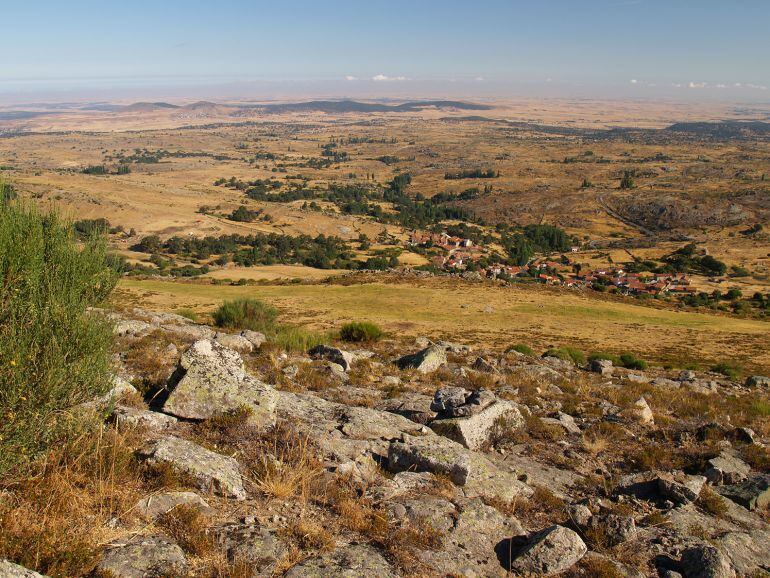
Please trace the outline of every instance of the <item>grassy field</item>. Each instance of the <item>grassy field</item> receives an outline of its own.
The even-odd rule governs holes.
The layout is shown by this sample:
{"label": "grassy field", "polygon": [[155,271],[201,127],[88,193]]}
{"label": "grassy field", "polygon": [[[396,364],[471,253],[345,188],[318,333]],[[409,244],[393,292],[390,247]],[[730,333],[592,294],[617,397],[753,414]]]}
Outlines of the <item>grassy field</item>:
{"label": "grassy field", "polygon": [[211,312],[222,300],[248,296],[263,299],[279,308],[283,319],[323,330],[335,329],[350,320],[369,320],[379,324],[394,337],[404,339],[422,335],[499,348],[522,341],[541,351],[552,345],[571,344],[588,351],[633,352],[653,361],[681,366],[693,364],[704,367],[719,361],[736,360],[749,370],[770,369],[770,326],[765,322],[688,312],[676,312],[620,302],[609,302],[577,294],[546,291],[541,288],[501,287],[473,284],[451,284],[439,279],[420,281],[419,285],[378,283],[347,285],[291,285],[227,286],[151,280],[125,280],[120,283],[117,300],[122,303],[132,303],[156,310],[173,310],[187,306],[201,313]]}

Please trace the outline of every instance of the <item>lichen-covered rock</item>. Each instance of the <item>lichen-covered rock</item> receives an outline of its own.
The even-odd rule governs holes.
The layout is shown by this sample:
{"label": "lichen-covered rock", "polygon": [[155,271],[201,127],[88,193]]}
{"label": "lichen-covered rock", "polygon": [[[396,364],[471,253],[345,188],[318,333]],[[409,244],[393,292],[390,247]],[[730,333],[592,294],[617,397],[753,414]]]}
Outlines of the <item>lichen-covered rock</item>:
{"label": "lichen-covered rock", "polygon": [[652,411],[645,398],[641,396],[634,404],[634,405],[624,411],[623,414],[628,420],[644,425],[654,424],[654,416]]}
{"label": "lichen-covered rock", "polygon": [[668,499],[677,504],[683,504],[696,501],[706,482],[706,478],[702,476],[688,475],[681,472],[673,472],[658,474],[657,483],[658,490],[663,497]]}
{"label": "lichen-covered rock", "polygon": [[567,570],[579,561],[587,552],[586,545],[577,533],[563,526],[555,525],[533,535],[528,541],[522,550],[517,553],[511,563],[511,571],[523,574],[539,576],[551,576]]}
{"label": "lichen-covered rock", "polygon": [[139,515],[149,520],[152,520],[180,506],[186,506],[193,507],[203,513],[209,514],[212,510],[206,501],[197,494],[193,492],[185,491],[172,491],[153,494],[142,499],[136,504],[135,509]]}
{"label": "lichen-covered rock", "polygon": [[613,364],[611,360],[603,359],[594,359],[590,361],[589,367],[590,371],[597,373],[601,375],[612,376],[614,369]]}
{"label": "lichen-covered rock", "polygon": [[215,533],[218,545],[226,552],[228,560],[236,560],[249,563],[252,569],[252,576],[272,576],[275,568],[275,564],[287,551],[286,545],[268,529],[254,524],[234,523],[224,525],[216,528]]}
{"label": "lichen-covered rock", "polygon": [[741,460],[733,451],[725,450],[716,457],[709,459],[707,463],[708,466],[705,472],[705,476],[712,485],[733,484],[737,484],[745,480],[751,472],[750,466]]}
{"label": "lichen-covered rock", "polygon": [[418,424],[427,424],[437,416],[436,412],[431,409],[433,398],[428,396],[415,393],[410,393],[396,398],[384,400],[377,405],[377,409],[379,409],[400,415]]}
{"label": "lichen-covered rock", "polygon": [[151,578],[172,575],[180,575],[187,567],[186,558],[181,548],[163,536],[135,536],[124,543],[111,545],[105,550],[100,561],[97,566],[97,570],[115,578]]}
{"label": "lichen-covered rock", "polygon": [[355,358],[353,354],[335,347],[320,344],[308,350],[308,355],[315,359],[323,359],[340,365],[344,371],[349,371]]}
{"label": "lichen-covered rock", "polygon": [[751,511],[770,507],[770,475],[756,475],[738,484],[720,486],[715,489],[723,496]]}
{"label": "lichen-covered rock", "polygon": [[23,567],[6,560],[0,560],[0,578],[46,578],[45,576],[36,572]]}
{"label": "lichen-covered rock", "polygon": [[733,578],[735,574],[727,556],[716,548],[710,545],[701,545],[688,548],[682,553],[681,570],[685,578]]}
{"label": "lichen-covered rock", "polygon": [[178,420],[172,416],[158,412],[126,406],[119,406],[114,409],[113,416],[119,428],[143,428],[154,431],[159,431],[167,428],[175,424]]}
{"label": "lichen-covered rock", "polygon": [[403,435],[402,440],[390,443],[388,455],[388,466],[391,471],[424,471],[448,476],[456,485],[462,486],[466,497],[481,497],[509,501],[520,496],[530,496],[533,491],[530,487],[518,480],[515,474],[498,467],[482,454],[471,451],[456,442],[440,436],[415,436]]}
{"label": "lichen-covered rock", "polygon": [[221,332],[217,332],[214,337],[215,341],[223,346],[241,353],[250,353],[254,350],[254,346],[252,342],[244,336],[239,334],[230,334]]}
{"label": "lichen-covered rock", "polygon": [[285,574],[286,578],[361,578],[370,576],[380,578],[396,578],[397,575],[382,553],[371,546],[364,544],[352,544],[347,546],[339,547],[333,552],[319,557],[311,558],[295,566]]}
{"label": "lichen-covered rock", "polygon": [[407,503],[408,515],[414,522],[428,524],[444,534],[441,549],[417,551],[416,556],[439,576],[480,576],[491,577],[508,575],[507,568],[503,565],[507,557],[510,536],[522,536],[526,534],[518,520],[503,515],[494,508],[483,503],[481,499],[464,500],[456,507],[449,502],[438,498],[431,498],[423,501],[415,499]]}
{"label": "lichen-covered rock", "polygon": [[153,442],[138,452],[143,457],[151,464],[168,464],[177,471],[191,477],[199,488],[205,491],[211,491],[224,496],[239,499],[246,499],[246,494],[238,464],[234,458],[213,452],[193,442],[172,436],[168,436]]}
{"label": "lichen-covered rock", "polygon": [[770,377],[758,375],[754,375],[747,378],[746,383],[747,387],[770,387]]}
{"label": "lichen-covered rock", "polygon": [[179,366],[172,380],[172,390],[163,406],[163,411],[172,415],[187,419],[207,419],[219,414],[245,407],[251,411],[249,422],[263,428],[273,424],[275,420],[276,393],[272,387],[249,375],[243,367],[243,360],[237,352],[209,340],[202,340],[194,343],[182,357]]}
{"label": "lichen-covered rock", "polygon": [[508,401],[498,400],[489,405],[478,413],[473,414],[469,417],[458,417],[447,419],[438,419],[431,422],[430,427],[438,434],[449,438],[472,450],[479,450],[488,444],[491,436],[500,424],[504,423],[507,428],[516,429],[524,426],[524,419],[516,404]]}
{"label": "lichen-covered rock", "polygon": [[436,345],[432,345],[413,354],[407,355],[400,358],[395,362],[398,367],[402,369],[414,369],[423,374],[431,373],[447,363],[446,351],[443,347]]}
{"label": "lichen-covered rock", "polygon": [[252,343],[253,349],[258,349],[266,342],[266,337],[263,333],[255,331],[249,330],[244,330],[239,334]]}

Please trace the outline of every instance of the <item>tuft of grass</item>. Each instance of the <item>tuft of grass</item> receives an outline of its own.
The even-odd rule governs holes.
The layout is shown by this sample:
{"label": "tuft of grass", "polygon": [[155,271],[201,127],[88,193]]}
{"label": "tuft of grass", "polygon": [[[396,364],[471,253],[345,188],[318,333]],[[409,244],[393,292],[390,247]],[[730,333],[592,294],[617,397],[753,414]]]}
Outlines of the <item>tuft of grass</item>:
{"label": "tuft of grass", "polygon": [[304,352],[327,341],[327,337],[320,333],[300,327],[290,326],[282,326],[274,333],[268,335],[270,342],[278,347],[287,351],[298,352]]}
{"label": "tuft of grass", "polygon": [[109,324],[88,308],[102,304],[115,286],[118,274],[108,266],[104,239],[92,236],[81,245],[74,239],[71,226],[53,213],[42,215],[33,208],[20,203],[0,201],[0,357],[0,474],[39,455],[66,434],[68,410],[107,391],[110,386],[109,354],[113,336]]}
{"label": "tuft of grass", "polygon": [[529,356],[533,357],[536,355],[533,349],[527,345],[522,343],[517,343],[506,349],[506,353],[513,351]]}
{"label": "tuft of grass", "polygon": [[340,339],[347,342],[359,343],[366,342],[373,342],[378,340],[383,336],[383,332],[380,327],[373,323],[369,322],[350,322],[342,326],[340,330]]}
{"label": "tuft of grass", "polygon": [[251,298],[242,298],[230,301],[225,301],[213,314],[214,323],[219,327],[231,329],[247,329],[266,333],[274,331],[278,314],[276,308],[259,300]]}
{"label": "tuft of grass", "polygon": [[711,367],[711,371],[721,374],[730,379],[735,381],[740,379],[742,372],[742,367],[738,363],[724,361],[718,363]]}
{"label": "tuft of grass", "polygon": [[585,353],[575,348],[567,346],[549,349],[543,353],[543,357],[553,357],[574,363],[576,366],[585,365],[586,361]]}
{"label": "tuft of grass", "polygon": [[702,490],[696,502],[696,505],[708,513],[719,518],[723,518],[727,512],[727,506],[724,500],[720,495],[713,491],[710,487],[706,486]]}
{"label": "tuft of grass", "polygon": [[0,559],[8,559],[46,575],[55,576],[86,576],[92,568],[100,549],[99,544],[104,544],[118,535],[113,520],[130,523],[131,510],[140,496],[143,483],[141,469],[134,458],[135,441],[130,432],[126,434],[102,426],[95,428],[83,428],[82,433],[69,441],[48,451],[45,456],[29,465],[25,475],[3,477],[0,489],[3,498],[0,502]]}
{"label": "tuft of grass", "polygon": [[193,322],[197,322],[199,318],[198,313],[192,309],[188,308],[181,308],[176,310],[176,314],[186,318]]}

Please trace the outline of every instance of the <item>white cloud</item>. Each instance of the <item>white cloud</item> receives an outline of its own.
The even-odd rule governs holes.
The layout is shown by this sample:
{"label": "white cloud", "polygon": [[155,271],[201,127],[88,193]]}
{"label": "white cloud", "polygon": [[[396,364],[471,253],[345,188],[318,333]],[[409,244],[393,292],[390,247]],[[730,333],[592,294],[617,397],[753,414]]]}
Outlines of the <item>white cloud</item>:
{"label": "white cloud", "polygon": [[352,75],[347,75],[344,77],[346,81],[354,81],[358,78]]}
{"label": "white cloud", "polygon": [[694,82],[690,81],[688,85],[688,88],[693,89],[698,89],[705,88],[708,84],[704,82]]}
{"label": "white cloud", "polygon": [[720,89],[724,89],[728,87],[725,84],[721,83],[720,83],[716,85],[716,88]]}
{"label": "white cloud", "polygon": [[372,77],[372,81],[379,82],[404,81],[408,79],[403,76],[397,76],[393,77],[382,74],[379,74]]}
{"label": "white cloud", "polygon": [[476,83],[477,82],[482,82],[486,79],[484,77],[480,76],[479,76],[475,78]]}
{"label": "white cloud", "polygon": [[638,80],[636,79],[632,79],[631,78],[630,83],[636,85],[634,84],[638,84]]}

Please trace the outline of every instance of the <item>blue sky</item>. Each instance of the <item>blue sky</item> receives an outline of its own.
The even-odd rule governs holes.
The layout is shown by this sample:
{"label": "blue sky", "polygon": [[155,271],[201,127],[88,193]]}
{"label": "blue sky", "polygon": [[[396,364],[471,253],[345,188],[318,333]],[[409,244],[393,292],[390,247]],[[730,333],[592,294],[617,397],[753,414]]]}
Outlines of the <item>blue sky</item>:
{"label": "blue sky", "polygon": [[3,32],[0,36],[0,83],[7,91],[52,87],[71,89],[222,85],[248,83],[354,93],[363,90],[371,92],[450,91],[490,93],[553,86],[649,96],[680,91],[750,95],[767,100],[770,83],[770,1],[766,0],[410,0],[271,0],[167,1],[3,0]]}

